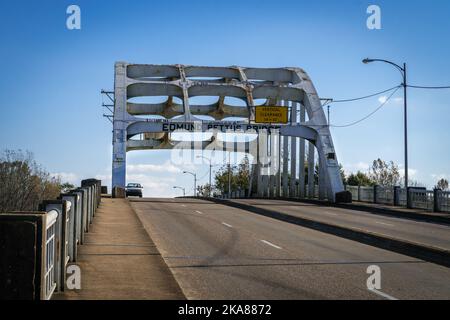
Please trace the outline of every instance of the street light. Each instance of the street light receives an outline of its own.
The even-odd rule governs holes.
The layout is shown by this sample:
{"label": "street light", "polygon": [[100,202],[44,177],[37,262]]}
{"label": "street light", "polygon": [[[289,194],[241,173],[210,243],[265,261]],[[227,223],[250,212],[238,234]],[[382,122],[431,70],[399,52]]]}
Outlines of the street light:
{"label": "street light", "polygon": [[181,189],[183,192],[183,197],[185,197],[185,188],[177,186],[173,186],[174,189]]}
{"label": "street light", "polygon": [[402,75],[403,79],[402,85],[404,89],[404,144],[405,178],[405,188],[406,192],[407,206],[409,206],[408,178],[408,143],[407,132],[408,134],[407,127],[407,72],[406,63],[403,63],[403,67],[400,66],[390,61],[382,59],[371,59],[367,58],[361,61],[366,64],[373,62],[383,62],[392,65],[398,69]]}
{"label": "street light", "polygon": [[197,181],[196,174],[188,171],[183,171],[183,174],[191,174],[194,178],[194,197],[198,196],[196,194],[197,190],[196,192],[196,187]]}
{"label": "street light", "polygon": [[209,184],[208,197],[211,197],[212,181],[212,161],[211,159],[206,157],[202,155],[197,155],[196,158],[200,158],[205,159],[209,161]]}

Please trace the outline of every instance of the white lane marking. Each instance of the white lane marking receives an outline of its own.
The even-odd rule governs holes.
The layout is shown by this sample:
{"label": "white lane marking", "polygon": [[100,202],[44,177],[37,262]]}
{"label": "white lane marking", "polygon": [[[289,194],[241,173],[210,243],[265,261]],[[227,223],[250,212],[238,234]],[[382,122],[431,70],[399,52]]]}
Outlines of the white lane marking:
{"label": "white lane marking", "polygon": [[335,213],[330,212],[326,211],[324,211],[324,213],[330,215],[337,216],[337,214]]}
{"label": "white lane marking", "polygon": [[385,298],[389,300],[398,300],[398,299],[385,293],[380,291],[376,289],[367,289],[370,291]]}
{"label": "white lane marking", "polygon": [[186,205],[182,204],[181,205],[182,207],[186,207]]}
{"label": "white lane marking", "polygon": [[268,241],[264,240],[259,240],[262,242],[268,245],[278,249],[282,249],[282,247],[276,245]]}
{"label": "white lane marking", "polygon": [[394,225],[392,224],[385,223],[383,222],[375,221],[376,224],[384,225],[394,227]]}
{"label": "white lane marking", "polygon": [[204,214],[200,211],[196,210],[195,212],[199,214]]}
{"label": "white lane marking", "polygon": [[230,228],[233,228],[232,225],[228,224],[224,222],[222,222],[222,224]]}

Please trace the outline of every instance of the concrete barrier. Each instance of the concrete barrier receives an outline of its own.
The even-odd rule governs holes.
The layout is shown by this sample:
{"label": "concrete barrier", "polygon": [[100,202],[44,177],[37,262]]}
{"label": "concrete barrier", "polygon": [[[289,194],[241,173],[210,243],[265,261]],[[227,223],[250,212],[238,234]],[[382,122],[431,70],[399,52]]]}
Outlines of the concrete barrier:
{"label": "concrete barrier", "polygon": [[66,282],[66,269],[69,262],[77,260],[77,246],[84,242],[84,233],[88,231],[101,200],[101,181],[94,179],[88,179],[82,181],[82,187],[61,194],[57,200],[45,200],[39,206],[40,211],[32,212],[22,212],[0,213],[0,299],[37,300],[50,300],[54,291],[64,291]]}
{"label": "concrete barrier", "polygon": [[6,213],[0,214],[0,298],[7,300],[34,300],[45,299],[44,289],[42,286],[45,267],[44,261],[45,241],[44,237],[45,233],[45,212],[16,212],[14,213]]}
{"label": "concrete barrier", "polygon": [[112,191],[112,197],[115,198],[126,198],[126,193],[124,188],[118,187],[114,187]]}

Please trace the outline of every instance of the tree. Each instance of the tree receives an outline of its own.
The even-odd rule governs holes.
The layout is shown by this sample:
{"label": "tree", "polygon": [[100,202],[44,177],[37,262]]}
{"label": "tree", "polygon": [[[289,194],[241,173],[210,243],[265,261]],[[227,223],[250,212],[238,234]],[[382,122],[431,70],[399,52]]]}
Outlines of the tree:
{"label": "tree", "polygon": [[449,189],[449,183],[447,179],[441,178],[443,179],[440,179],[437,183],[435,187],[437,189],[441,189],[439,190],[445,191]]}
{"label": "tree", "polygon": [[75,188],[75,186],[73,184],[66,182],[61,184],[60,185],[60,190],[61,188],[62,192],[66,192],[70,190]]}
{"label": "tree", "polygon": [[375,183],[368,175],[360,171],[359,170],[356,174],[352,173],[347,177],[346,181],[348,185],[353,186],[373,186]]}
{"label": "tree", "polygon": [[49,173],[42,169],[43,168],[34,161],[32,153],[28,152],[8,150],[4,150],[0,158],[0,212],[23,211],[30,211],[37,210],[40,202],[45,199],[56,199],[61,191],[61,183],[59,178],[50,177]]}
{"label": "tree", "polygon": [[212,191],[211,187],[208,182],[207,184],[203,185],[201,185],[197,186],[197,195],[200,197],[207,197],[211,194],[212,196],[212,193],[209,192]]}
{"label": "tree", "polygon": [[250,164],[247,154],[238,166],[236,176],[236,185],[239,190],[245,190],[249,188],[250,178]]}
{"label": "tree", "polygon": [[393,161],[387,162],[379,159],[373,161],[373,163],[369,171],[369,176],[372,181],[376,184],[382,186],[387,186],[392,187],[400,184],[401,178],[398,167]]}
{"label": "tree", "polygon": [[229,183],[229,175],[230,173],[231,187],[231,191],[244,190],[249,189],[250,177],[250,164],[249,160],[246,155],[238,166],[230,166],[230,169],[227,164],[223,166],[216,172],[214,179],[215,185],[215,189],[221,193],[226,195],[229,191],[228,189]]}
{"label": "tree", "polygon": [[347,180],[346,176],[345,171],[342,164],[339,164],[340,174],[342,181],[344,185],[347,184]]}

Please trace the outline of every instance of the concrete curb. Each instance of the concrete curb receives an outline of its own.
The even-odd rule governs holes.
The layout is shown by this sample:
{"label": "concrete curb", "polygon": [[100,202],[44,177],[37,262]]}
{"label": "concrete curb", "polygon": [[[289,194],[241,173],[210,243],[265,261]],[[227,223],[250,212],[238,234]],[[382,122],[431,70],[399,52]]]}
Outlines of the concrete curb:
{"label": "concrete curb", "polygon": [[[418,213],[411,211],[401,211],[393,209],[376,207],[372,207],[364,205],[360,205],[356,203],[349,204],[339,203],[331,203],[323,200],[307,199],[298,199],[292,198],[278,197],[271,200],[282,200],[294,202],[305,203],[319,205],[323,206],[334,207],[351,210],[358,211],[363,211],[371,214],[384,215],[393,217],[406,219],[430,223],[434,223],[446,225],[450,225],[450,217],[439,216],[423,213]],[[268,200],[267,198],[253,197],[247,199],[255,199]]]}
{"label": "concrete curb", "polygon": [[430,246],[426,246],[418,243],[415,243],[365,231],[326,223],[274,211],[260,208],[249,205],[222,199],[212,198],[202,198],[205,200],[244,210],[279,220],[287,222],[334,235],[351,240],[357,241],[369,245],[406,255],[423,260],[441,265],[446,267],[450,267],[450,251]]}
{"label": "concrete curb", "polygon": [[372,207],[356,204],[355,203],[349,204],[337,203],[339,204],[331,204],[327,202],[318,200],[309,199],[302,200],[286,198],[278,198],[281,200],[309,203],[319,205],[329,206],[358,211],[362,211],[373,214],[385,215],[389,216],[430,223],[435,223],[447,225],[450,225],[450,217],[431,215],[424,213],[418,213],[411,211],[405,211],[405,212],[393,209],[386,208]]}

